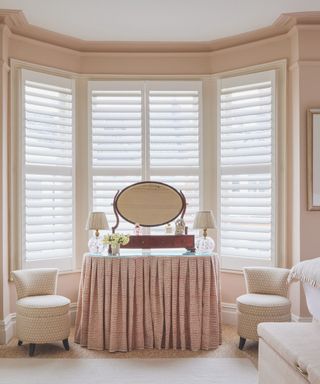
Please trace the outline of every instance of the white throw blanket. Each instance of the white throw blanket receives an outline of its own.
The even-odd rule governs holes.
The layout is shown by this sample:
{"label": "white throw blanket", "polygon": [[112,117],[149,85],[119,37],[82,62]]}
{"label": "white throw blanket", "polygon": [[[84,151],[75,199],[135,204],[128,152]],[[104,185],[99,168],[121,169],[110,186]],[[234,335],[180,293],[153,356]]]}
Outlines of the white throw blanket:
{"label": "white throw blanket", "polygon": [[288,282],[291,282],[293,280],[299,280],[312,286],[316,288],[320,288],[320,257],[318,258],[312,259],[301,262],[295,265],[291,270],[288,278]]}

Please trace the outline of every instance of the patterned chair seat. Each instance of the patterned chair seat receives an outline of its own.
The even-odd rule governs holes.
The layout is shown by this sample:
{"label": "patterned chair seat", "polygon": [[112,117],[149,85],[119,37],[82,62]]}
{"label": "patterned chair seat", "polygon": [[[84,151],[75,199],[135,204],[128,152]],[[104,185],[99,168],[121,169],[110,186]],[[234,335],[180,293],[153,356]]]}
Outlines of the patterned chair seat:
{"label": "patterned chair seat", "polygon": [[245,313],[255,315],[264,316],[279,316],[286,315],[290,312],[291,304],[288,298],[281,296],[276,295],[256,294],[246,294],[237,298],[237,305],[238,309],[241,313]]}
{"label": "patterned chair seat", "polygon": [[37,318],[40,317],[49,317],[63,315],[68,314],[70,304],[70,300],[65,297],[57,295],[42,295],[38,296],[34,296],[26,297],[20,299],[16,301],[17,308],[17,312],[19,315],[33,317]]}

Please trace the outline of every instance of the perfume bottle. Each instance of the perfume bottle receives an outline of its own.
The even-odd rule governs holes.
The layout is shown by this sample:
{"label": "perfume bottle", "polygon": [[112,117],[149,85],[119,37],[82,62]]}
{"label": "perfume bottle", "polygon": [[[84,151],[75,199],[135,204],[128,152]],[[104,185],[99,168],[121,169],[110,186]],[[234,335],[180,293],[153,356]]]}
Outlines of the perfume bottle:
{"label": "perfume bottle", "polygon": [[142,234],[141,227],[139,223],[136,223],[134,229],[134,235],[136,236],[140,236]]}
{"label": "perfume bottle", "polygon": [[185,233],[185,226],[186,228],[185,222],[183,218],[180,218],[175,221],[175,235],[184,235]]}
{"label": "perfume bottle", "polygon": [[165,225],[165,234],[168,235],[172,235],[173,233],[173,229],[170,223],[169,223]]}

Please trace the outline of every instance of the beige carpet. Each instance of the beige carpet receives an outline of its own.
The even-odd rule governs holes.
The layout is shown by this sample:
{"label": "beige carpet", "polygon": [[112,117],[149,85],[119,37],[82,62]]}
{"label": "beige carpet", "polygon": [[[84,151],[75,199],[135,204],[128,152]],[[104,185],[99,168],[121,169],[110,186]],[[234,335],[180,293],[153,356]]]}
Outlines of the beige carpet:
{"label": "beige carpet", "polygon": [[[110,353],[106,351],[95,351],[84,348],[73,342],[73,328],[70,340],[70,351],[64,351],[62,343],[46,344],[37,346],[34,358],[77,359],[93,359],[114,358],[119,359],[136,358],[140,359],[159,358],[249,358],[257,368],[258,352],[258,342],[248,341],[243,351],[238,350],[239,339],[233,326],[223,325],[223,343],[217,350],[194,352],[190,351],[158,350],[140,350],[127,353]],[[20,347],[17,346],[17,339],[12,339],[9,344],[0,346],[0,358],[28,358],[28,345],[24,345]]]}
{"label": "beige carpet", "polygon": [[229,358],[213,359],[176,358],[150,359],[33,359],[21,359],[17,365],[17,359],[0,359],[0,384],[54,384],[58,383],[67,384],[103,384],[107,383],[118,384],[167,384],[171,383],[180,384],[257,384],[257,370],[249,359]]}

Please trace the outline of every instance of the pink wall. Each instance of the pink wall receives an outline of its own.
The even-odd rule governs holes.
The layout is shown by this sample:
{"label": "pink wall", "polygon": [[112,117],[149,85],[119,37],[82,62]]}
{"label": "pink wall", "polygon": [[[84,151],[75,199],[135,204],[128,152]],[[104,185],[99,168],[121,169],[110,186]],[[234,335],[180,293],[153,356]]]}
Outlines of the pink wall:
{"label": "pink wall", "polygon": [[9,298],[8,275],[8,222],[9,218],[8,211],[8,144],[8,133],[7,129],[8,123],[8,100],[9,80],[8,76],[9,72],[9,68],[7,64],[8,56],[8,35],[9,31],[7,27],[3,25],[0,25],[0,133],[1,137],[0,142],[0,175],[1,179],[0,200],[1,219],[0,224],[0,294],[0,318],[3,318],[10,310]]}
{"label": "pink wall", "polygon": [[[303,260],[320,257],[320,239],[319,235],[320,221],[320,211],[307,211],[307,109],[314,107],[320,107],[320,26],[303,26],[296,29],[295,33],[292,37],[292,65],[289,72],[289,84],[288,139],[288,194],[288,249],[290,257],[290,265]],[[297,283],[292,289],[292,294],[296,298],[293,302],[294,313],[304,316],[309,316],[302,288]]]}
{"label": "pink wall", "polygon": [[[206,75],[269,62],[281,59],[287,59],[290,66],[288,73],[287,116],[287,205],[287,267],[303,259],[319,256],[320,238],[318,231],[320,227],[320,212],[307,212],[306,207],[306,151],[305,120],[306,107],[319,106],[320,72],[320,58],[315,55],[315,51],[320,52],[319,45],[320,38],[318,28],[306,28],[298,26],[285,34],[250,43],[211,52],[172,53],[132,53],[80,52],[55,46],[12,34],[9,38],[2,33],[3,41],[8,41],[8,57],[75,72],[92,74],[143,75],[153,74],[162,75]],[[0,319],[15,310],[15,294],[13,284],[7,284],[7,249],[2,249],[0,271],[2,277],[0,297]],[[234,303],[236,297],[245,291],[244,283],[242,275],[228,272],[222,272],[222,302]],[[76,272],[59,276],[59,292],[72,300],[76,302],[80,274]],[[302,315],[308,314],[300,287],[297,285],[291,289],[295,314]],[[6,198],[4,198],[4,204],[0,205],[3,217],[5,216]],[[6,85],[0,76],[2,92],[7,93]],[[5,96],[2,100],[2,107],[6,108],[7,99]],[[7,125],[4,116],[1,125]],[[8,148],[4,136],[4,149]],[[1,162],[5,166],[5,158]],[[5,234],[4,228],[1,235]],[[4,52],[3,46],[0,52]]]}

